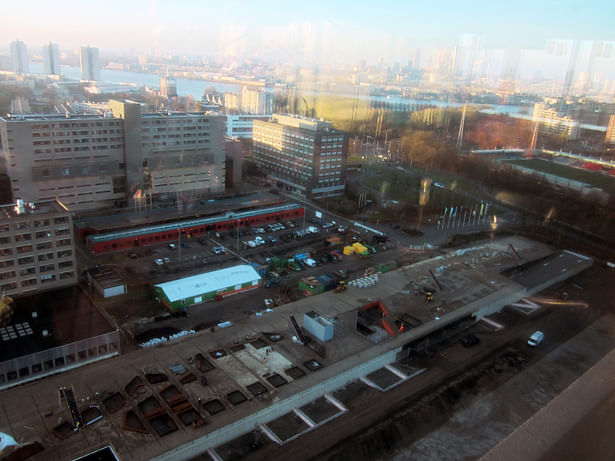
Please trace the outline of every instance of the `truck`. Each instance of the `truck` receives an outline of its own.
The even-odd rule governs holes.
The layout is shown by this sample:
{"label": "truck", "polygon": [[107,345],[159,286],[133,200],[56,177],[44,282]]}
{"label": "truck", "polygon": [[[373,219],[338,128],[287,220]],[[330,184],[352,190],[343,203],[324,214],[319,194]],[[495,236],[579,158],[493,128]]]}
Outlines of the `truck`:
{"label": "truck", "polygon": [[303,253],[297,254],[294,256],[295,260],[300,261],[304,261],[308,258],[310,258],[310,254],[309,252],[307,253]]}

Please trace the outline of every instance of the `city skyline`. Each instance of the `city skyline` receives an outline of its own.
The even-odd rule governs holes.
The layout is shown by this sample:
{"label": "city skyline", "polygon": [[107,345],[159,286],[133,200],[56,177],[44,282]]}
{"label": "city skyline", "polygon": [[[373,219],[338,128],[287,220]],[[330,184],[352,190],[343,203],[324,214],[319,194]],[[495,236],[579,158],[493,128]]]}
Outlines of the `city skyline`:
{"label": "city skyline", "polygon": [[[72,1],[50,4],[32,1],[19,4],[8,4],[3,7],[4,24],[0,31],[0,43],[4,46],[17,38],[36,47],[50,40],[70,49],[92,43],[106,53],[114,52],[124,54],[137,53],[156,48],[173,54],[188,55],[222,55],[280,60],[295,59],[307,63],[353,62],[359,59],[374,61],[381,57],[387,62],[406,61],[417,47],[425,49],[428,56],[435,49],[455,46],[463,33],[481,35],[490,48],[519,49],[543,49],[547,39],[578,40],[615,40],[609,19],[615,16],[615,5],[602,1],[585,2],[582,6],[574,1],[553,1],[539,5],[528,1],[516,2],[514,10],[507,5],[477,0],[460,4],[447,1],[410,5],[400,2],[374,3],[341,1],[330,5],[321,1],[295,5],[274,1],[249,4],[233,1],[222,3],[184,1],[180,6],[164,1],[142,1],[125,4],[113,1],[91,10],[84,9],[82,4]],[[132,31],[128,37],[121,33],[111,33],[111,29]]]}

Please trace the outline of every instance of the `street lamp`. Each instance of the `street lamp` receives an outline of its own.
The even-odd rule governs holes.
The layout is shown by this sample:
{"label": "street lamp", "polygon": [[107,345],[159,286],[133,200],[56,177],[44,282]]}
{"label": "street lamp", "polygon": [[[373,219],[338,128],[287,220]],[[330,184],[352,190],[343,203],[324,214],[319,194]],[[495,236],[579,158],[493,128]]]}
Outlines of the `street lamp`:
{"label": "street lamp", "polygon": [[178,261],[181,261],[181,230],[180,226],[177,227],[178,233]]}

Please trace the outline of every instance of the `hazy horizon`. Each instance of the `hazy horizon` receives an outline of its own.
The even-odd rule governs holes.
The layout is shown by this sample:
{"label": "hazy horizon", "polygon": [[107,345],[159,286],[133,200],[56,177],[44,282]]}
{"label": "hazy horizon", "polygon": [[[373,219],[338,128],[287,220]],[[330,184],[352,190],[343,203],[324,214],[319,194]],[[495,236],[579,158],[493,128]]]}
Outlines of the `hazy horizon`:
{"label": "hazy horizon", "polygon": [[148,1],[122,2],[115,0],[97,4],[95,8],[84,8],[87,3],[72,0],[57,2],[24,1],[4,4],[0,31],[0,46],[6,51],[10,42],[16,39],[24,40],[34,54],[38,53],[37,48],[50,41],[67,50],[89,44],[108,54],[135,54],[155,50],[177,55],[250,57],[271,60],[284,60],[298,56],[302,61],[331,62],[355,62],[363,58],[371,62],[383,57],[385,62],[406,61],[417,47],[423,49],[426,55],[436,49],[454,47],[463,33],[480,35],[485,47],[492,49],[545,49],[546,39],[579,40],[615,40],[611,22],[615,15],[615,4],[607,2],[548,1],[544,2],[518,1],[514,5],[477,0],[463,2],[439,1],[415,5],[404,2],[382,2],[340,1],[331,4],[318,0],[308,3],[292,4],[276,1],[246,3],[236,0],[221,2],[186,1],[179,3],[152,0]]}

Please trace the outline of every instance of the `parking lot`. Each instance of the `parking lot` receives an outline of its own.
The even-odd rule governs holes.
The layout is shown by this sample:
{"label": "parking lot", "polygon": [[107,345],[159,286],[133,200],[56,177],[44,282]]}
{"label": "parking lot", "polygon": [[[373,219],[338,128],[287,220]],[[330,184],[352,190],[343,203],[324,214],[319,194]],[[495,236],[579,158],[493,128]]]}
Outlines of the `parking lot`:
{"label": "parking lot", "polygon": [[[239,264],[254,263],[265,273],[262,287],[252,295],[247,306],[242,295],[213,304],[209,303],[190,309],[188,318],[168,318],[155,326],[168,326],[179,329],[198,329],[226,320],[234,321],[260,311],[265,308],[299,299],[305,295],[296,287],[301,278],[326,274],[338,278],[360,276],[367,267],[387,263],[408,255],[406,250],[376,244],[373,248],[376,252],[369,257],[345,256],[339,250],[340,261],[331,254],[331,248],[325,241],[332,238],[344,243],[352,242],[353,237],[371,242],[371,233],[354,233],[348,225],[329,221],[320,221],[311,214],[304,222],[299,220],[242,230],[238,234],[231,231],[222,233],[214,232],[199,237],[187,238],[173,242],[95,256],[79,243],[80,261],[82,268],[104,265],[117,268],[124,275],[129,287],[130,304],[119,299],[99,300],[106,305],[106,310],[135,334],[143,330],[138,326],[140,318],[165,316],[168,312],[151,298],[151,285]],[[298,262],[297,266],[277,268],[276,272],[267,274],[268,258],[289,258],[308,254],[313,255],[312,267],[304,262]],[[246,243],[260,238],[264,243],[252,246]],[[414,261],[420,256],[411,255]],[[266,300],[271,300],[271,304],[266,304]],[[215,250],[221,248],[226,251]]]}

